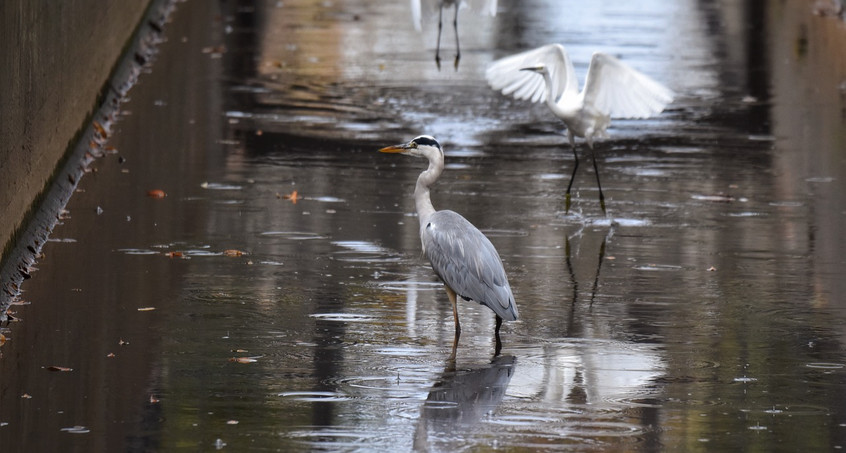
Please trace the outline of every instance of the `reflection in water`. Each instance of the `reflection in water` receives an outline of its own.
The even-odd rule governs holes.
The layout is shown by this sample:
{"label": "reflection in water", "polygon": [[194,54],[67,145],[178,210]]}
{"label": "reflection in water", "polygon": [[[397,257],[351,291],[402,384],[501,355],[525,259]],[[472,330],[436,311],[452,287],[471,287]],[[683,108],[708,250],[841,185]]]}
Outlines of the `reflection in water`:
{"label": "reflection in water", "polygon": [[458,69],[460,58],[460,48],[458,26],[458,16],[459,10],[469,4],[470,8],[482,14],[486,13],[493,17],[497,11],[497,0],[411,0],[412,21],[417,32],[422,29],[421,22],[424,12],[427,16],[433,16],[435,9],[437,9],[438,21],[438,31],[436,47],[435,61],[439,71],[441,67],[440,60],[440,47],[443,25],[443,10],[450,7],[454,7],[453,28],[455,36],[456,52],[454,63],[455,70]]}
{"label": "reflection in water", "polygon": [[488,365],[468,370],[456,370],[455,360],[449,360],[440,378],[430,391],[421,411],[414,437],[414,450],[428,450],[434,443],[445,442],[462,437],[462,433],[477,423],[486,415],[494,411],[502,401],[516,366],[516,357],[509,355],[495,357]]}

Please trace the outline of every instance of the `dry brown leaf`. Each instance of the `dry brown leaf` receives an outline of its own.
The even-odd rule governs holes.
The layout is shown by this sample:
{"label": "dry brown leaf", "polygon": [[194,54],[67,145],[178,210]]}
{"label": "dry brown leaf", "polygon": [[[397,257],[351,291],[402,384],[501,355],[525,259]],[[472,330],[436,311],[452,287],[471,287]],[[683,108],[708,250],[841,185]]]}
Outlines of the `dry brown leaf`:
{"label": "dry brown leaf", "polygon": [[244,364],[253,363],[257,362],[257,360],[253,358],[247,357],[233,357],[228,360],[231,362],[239,363]]}
{"label": "dry brown leaf", "polygon": [[297,200],[301,198],[296,190],[295,189],[292,193],[284,195],[284,198],[292,201],[293,204],[297,204]]}
{"label": "dry brown leaf", "polygon": [[240,422],[237,420],[229,420],[225,423],[228,425],[236,425]]}
{"label": "dry brown leaf", "polygon": [[119,339],[118,345],[119,344],[120,346],[127,345],[130,343],[127,341],[122,340],[124,339]]}
{"label": "dry brown leaf", "polygon": [[159,199],[164,198],[166,197],[166,193],[162,190],[158,189],[153,189],[155,190],[150,190],[147,192],[147,196],[153,198]]}
{"label": "dry brown leaf", "polygon": [[140,312],[153,311],[157,309],[154,307],[140,307],[136,310]]}
{"label": "dry brown leaf", "polygon": [[245,253],[239,250],[233,249],[228,249],[223,251],[223,255],[231,257],[236,257],[244,255]]}
{"label": "dry brown leaf", "polygon": [[109,135],[108,134],[106,130],[99,122],[95,121],[94,120],[93,125],[93,126],[99,135],[105,138]]}
{"label": "dry brown leaf", "polygon": [[24,399],[31,399],[32,397],[32,396],[26,393],[25,393],[21,395],[21,398]]}
{"label": "dry brown leaf", "polygon": [[171,258],[182,257],[183,257],[183,253],[178,251],[173,251],[165,253],[165,255]]}
{"label": "dry brown leaf", "polygon": [[68,367],[56,366],[50,366],[45,368],[50,371],[68,372],[73,371],[73,369]]}
{"label": "dry brown leaf", "polygon": [[150,397],[149,402],[153,404],[158,403],[160,400],[154,397],[155,396],[151,394]]}
{"label": "dry brown leaf", "polygon": [[0,346],[3,346],[5,343],[7,339],[4,334],[0,334]]}
{"label": "dry brown leaf", "polygon": [[113,353],[110,353],[105,357],[110,358],[114,358],[117,356]]}

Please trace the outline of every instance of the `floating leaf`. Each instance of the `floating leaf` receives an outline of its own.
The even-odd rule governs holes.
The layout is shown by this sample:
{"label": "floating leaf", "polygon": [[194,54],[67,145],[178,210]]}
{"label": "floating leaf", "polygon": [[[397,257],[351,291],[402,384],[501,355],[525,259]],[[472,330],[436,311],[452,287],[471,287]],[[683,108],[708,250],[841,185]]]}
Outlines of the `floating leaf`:
{"label": "floating leaf", "polygon": [[183,253],[178,251],[173,251],[165,253],[165,255],[171,258],[183,257]]}
{"label": "floating leaf", "polygon": [[150,190],[147,192],[147,196],[153,198],[159,199],[164,198],[166,197],[166,193],[162,190],[158,189],[153,189],[155,190]]}
{"label": "floating leaf", "polygon": [[118,345],[119,344],[120,346],[127,345],[130,343],[127,341],[122,340],[124,339],[119,339]]}
{"label": "floating leaf", "polygon": [[284,195],[284,198],[292,201],[293,204],[297,204],[297,200],[301,198],[296,190],[295,189],[292,193]]}
{"label": "floating leaf", "polygon": [[233,357],[228,360],[231,362],[239,363],[243,364],[254,363],[258,361],[254,358],[248,357]]}
{"label": "floating leaf", "polygon": [[56,366],[50,366],[45,368],[50,371],[68,372],[73,371],[73,369],[68,367]]}
{"label": "floating leaf", "polygon": [[239,421],[237,420],[229,420],[225,423],[228,425],[235,425],[239,424]]}
{"label": "floating leaf", "polygon": [[93,125],[93,126],[99,135],[105,138],[109,135],[108,134],[106,130],[99,122],[95,121],[94,120]]}
{"label": "floating leaf", "polygon": [[5,343],[7,339],[4,335],[0,333],[0,346],[3,346]]}
{"label": "floating leaf", "polygon": [[117,356],[113,353],[110,353],[105,357],[110,358],[114,358]]}
{"label": "floating leaf", "polygon": [[154,307],[140,307],[136,310],[140,312],[153,311],[157,309]]}
{"label": "floating leaf", "polygon": [[21,398],[24,399],[31,399],[32,397],[32,396],[26,393],[25,393],[21,395]]}
{"label": "floating leaf", "polygon": [[154,397],[155,396],[151,394],[150,397],[149,402],[153,404],[158,403],[160,400]]}
{"label": "floating leaf", "polygon": [[224,250],[223,255],[231,257],[236,257],[244,255],[246,253],[239,250],[233,249],[226,249],[228,250]]}
{"label": "floating leaf", "polygon": [[717,270],[714,266],[712,266],[707,269],[709,272],[713,272]]}

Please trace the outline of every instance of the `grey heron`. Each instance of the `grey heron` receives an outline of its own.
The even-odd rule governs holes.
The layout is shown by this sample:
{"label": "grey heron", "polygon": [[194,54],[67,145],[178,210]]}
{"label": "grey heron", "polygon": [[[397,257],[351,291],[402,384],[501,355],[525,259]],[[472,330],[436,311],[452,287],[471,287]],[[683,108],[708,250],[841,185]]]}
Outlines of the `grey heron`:
{"label": "grey heron", "polygon": [[412,20],[417,31],[421,31],[421,19],[424,7],[428,10],[433,10],[436,5],[438,9],[438,30],[436,51],[435,58],[436,64],[439,71],[441,66],[439,53],[443,25],[443,8],[452,6],[454,8],[453,25],[455,35],[456,49],[456,54],[454,62],[454,67],[457,71],[460,59],[460,49],[458,29],[458,13],[461,8],[469,4],[470,8],[494,16],[496,15],[497,7],[497,0],[411,0]]}
{"label": "grey heron", "polygon": [[419,224],[419,231],[423,250],[437,276],[443,281],[447,295],[452,305],[455,325],[455,337],[453,345],[453,356],[461,331],[457,308],[457,297],[474,301],[490,308],[496,315],[495,338],[498,352],[501,346],[499,331],[503,320],[514,321],[518,316],[518,310],[500,256],[491,242],[480,230],[459,214],[450,210],[435,211],[430,198],[430,188],[437,180],[444,168],[444,155],[440,144],[431,136],[421,135],[407,143],[385,147],[378,151],[385,153],[397,153],[427,158],[429,162],[428,168],[420,174],[417,180],[414,195]]}
{"label": "grey heron", "polygon": [[570,192],[579,162],[576,151],[575,136],[584,138],[590,150],[597,181],[601,208],[605,213],[605,204],[593,147],[594,139],[607,137],[606,130],[612,118],[642,119],[659,114],[673,99],[674,93],[668,88],[610,55],[599,52],[593,54],[587,74],[584,87],[580,92],[573,64],[563,46],[559,44],[550,44],[494,61],[486,70],[486,79],[493,89],[522,100],[527,99],[533,102],[545,101],[554,114],[565,123],[575,162],[572,175],[566,191],[566,207],[569,212]]}

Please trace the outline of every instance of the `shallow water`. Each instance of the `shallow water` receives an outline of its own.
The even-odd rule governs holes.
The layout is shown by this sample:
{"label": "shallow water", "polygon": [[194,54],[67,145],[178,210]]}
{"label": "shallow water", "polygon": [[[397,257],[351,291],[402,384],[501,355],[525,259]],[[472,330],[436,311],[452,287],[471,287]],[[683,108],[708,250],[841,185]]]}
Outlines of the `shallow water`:
{"label": "shallow water", "polygon": [[[843,51],[824,47],[839,31],[837,18],[814,16],[803,1],[742,6],[693,1],[668,2],[520,2],[501,6],[495,19],[462,9],[459,20],[463,57],[454,71],[452,27],[445,24],[440,72],[434,64],[435,24],[424,18],[423,32],[414,32],[407,3],[338,2],[180,3],[166,29],[167,41],[126,102],[110,143],[118,150],[93,163],[97,171],[84,177],[24,291],[0,354],[0,442],[15,451],[256,450],[660,450],[833,449],[846,443],[844,327],[844,141]],[[496,94],[483,83],[484,66],[497,57],[548,42],[565,43],[582,78],[593,50],[609,50],[680,93],[668,111],[652,121],[617,121],[596,151],[609,213],[602,215],[589,156],[583,155],[570,212],[565,212],[564,191],[574,164],[560,125],[541,104],[533,106]],[[494,358],[493,315],[485,307],[461,304],[462,335],[454,363],[448,360],[453,338],[452,307],[421,253],[411,191],[425,162],[375,151],[424,132],[437,136],[445,148],[448,167],[432,194],[435,208],[459,211],[490,237],[504,260],[522,319],[503,325],[503,353]],[[167,193],[161,200],[145,196],[154,188]]]}

